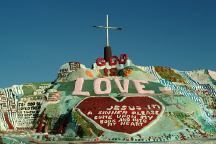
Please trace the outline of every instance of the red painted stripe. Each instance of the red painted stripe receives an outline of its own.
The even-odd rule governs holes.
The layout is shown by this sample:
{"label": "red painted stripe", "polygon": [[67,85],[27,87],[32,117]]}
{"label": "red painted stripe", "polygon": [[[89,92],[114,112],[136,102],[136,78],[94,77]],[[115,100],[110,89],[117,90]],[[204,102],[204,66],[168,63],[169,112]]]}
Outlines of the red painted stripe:
{"label": "red painted stripe", "polygon": [[8,114],[7,112],[4,112],[4,117],[7,124],[9,128],[10,129],[14,129],[14,128],[9,119]]}

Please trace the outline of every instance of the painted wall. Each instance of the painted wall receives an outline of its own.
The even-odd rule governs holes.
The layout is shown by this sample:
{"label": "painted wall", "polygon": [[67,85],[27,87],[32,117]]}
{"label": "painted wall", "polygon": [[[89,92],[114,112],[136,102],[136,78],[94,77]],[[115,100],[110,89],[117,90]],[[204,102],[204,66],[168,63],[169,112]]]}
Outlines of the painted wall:
{"label": "painted wall", "polygon": [[190,140],[199,139],[208,140],[216,137],[215,121],[216,113],[216,105],[215,101],[216,91],[216,85],[214,75],[215,72],[205,70],[185,72],[165,67],[153,66],[144,67],[135,65],[128,58],[124,59],[125,63],[120,63],[115,56],[109,62],[105,62],[101,59],[97,60],[92,70],[77,62],[72,62],[64,64],[59,70],[57,80],[53,83],[33,83],[13,86],[9,88],[0,89],[0,130],[6,132],[5,137],[1,137],[3,142],[9,142],[11,131],[17,132],[17,141],[21,142],[23,140],[28,141],[31,139],[19,133],[33,131],[30,135],[34,138],[30,141],[50,141],[54,140],[59,142],[64,141],[102,141],[127,142],[131,141],[144,142]]}

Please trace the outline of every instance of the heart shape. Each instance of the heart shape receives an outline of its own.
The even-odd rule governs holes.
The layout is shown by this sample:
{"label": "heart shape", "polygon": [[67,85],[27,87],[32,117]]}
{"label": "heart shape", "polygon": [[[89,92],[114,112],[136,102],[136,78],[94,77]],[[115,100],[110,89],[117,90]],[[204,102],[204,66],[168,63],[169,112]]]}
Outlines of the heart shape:
{"label": "heart shape", "polygon": [[146,127],[152,124],[152,122],[156,120],[163,112],[164,111],[164,107],[161,103],[154,99],[150,97],[144,96],[134,96],[132,97],[126,97],[120,101],[117,101],[115,98],[111,97],[89,97],[80,102],[76,107],[81,113],[83,115],[90,120],[95,124],[97,124],[103,128],[107,130],[111,130],[111,131],[131,134],[137,132]]}

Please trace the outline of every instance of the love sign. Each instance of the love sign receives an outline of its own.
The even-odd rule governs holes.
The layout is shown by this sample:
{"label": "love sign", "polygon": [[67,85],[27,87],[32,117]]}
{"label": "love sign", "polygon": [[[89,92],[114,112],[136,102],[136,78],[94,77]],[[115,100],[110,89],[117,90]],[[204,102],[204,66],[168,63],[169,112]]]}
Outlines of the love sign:
{"label": "love sign", "polygon": [[135,133],[141,130],[150,125],[163,113],[164,109],[163,105],[159,102],[153,98],[147,96],[143,97],[135,96],[137,97],[126,97],[121,101],[119,101],[111,97],[90,97],[85,99],[79,103],[76,107],[84,116],[104,129],[109,130],[116,132],[131,134]]}

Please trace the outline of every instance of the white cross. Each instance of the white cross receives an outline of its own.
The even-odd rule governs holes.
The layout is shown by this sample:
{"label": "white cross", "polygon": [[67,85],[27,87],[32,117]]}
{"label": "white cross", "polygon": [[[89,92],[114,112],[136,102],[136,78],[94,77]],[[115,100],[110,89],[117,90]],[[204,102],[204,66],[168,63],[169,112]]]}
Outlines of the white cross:
{"label": "white cross", "polygon": [[108,24],[108,13],[106,16],[106,26],[94,26],[92,27],[101,28],[105,28],[106,30],[106,46],[109,46],[109,29],[120,30],[122,30],[122,28],[116,27],[110,27]]}

